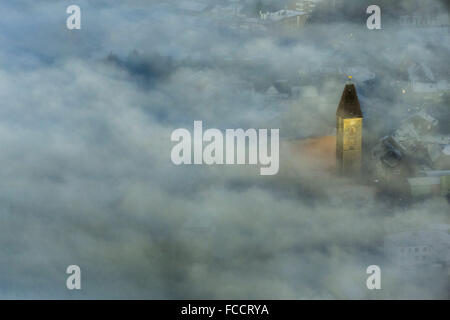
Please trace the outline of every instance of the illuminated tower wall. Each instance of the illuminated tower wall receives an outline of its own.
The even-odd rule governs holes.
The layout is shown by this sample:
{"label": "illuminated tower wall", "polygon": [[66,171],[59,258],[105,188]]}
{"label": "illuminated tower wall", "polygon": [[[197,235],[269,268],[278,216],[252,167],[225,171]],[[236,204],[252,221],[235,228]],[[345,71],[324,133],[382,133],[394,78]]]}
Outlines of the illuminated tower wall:
{"label": "illuminated tower wall", "polygon": [[342,94],[341,100],[336,113],[337,121],[337,142],[336,149],[337,167],[338,173],[345,175],[355,175],[359,174],[361,170],[362,152],[362,124],[363,116],[359,102],[355,86],[352,82],[348,81]]}

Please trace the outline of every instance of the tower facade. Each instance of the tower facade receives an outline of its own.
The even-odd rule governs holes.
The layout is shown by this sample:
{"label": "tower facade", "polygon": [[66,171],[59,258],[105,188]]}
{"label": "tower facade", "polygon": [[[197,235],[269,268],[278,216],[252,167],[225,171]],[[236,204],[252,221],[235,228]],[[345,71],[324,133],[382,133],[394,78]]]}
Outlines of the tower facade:
{"label": "tower facade", "polygon": [[337,135],[336,156],[338,173],[345,175],[355,175],[359,174],[361,170],[362,154],[362,126],[363,116],[354,83],[349,80],[346,84],[336,113],[337,123]]}

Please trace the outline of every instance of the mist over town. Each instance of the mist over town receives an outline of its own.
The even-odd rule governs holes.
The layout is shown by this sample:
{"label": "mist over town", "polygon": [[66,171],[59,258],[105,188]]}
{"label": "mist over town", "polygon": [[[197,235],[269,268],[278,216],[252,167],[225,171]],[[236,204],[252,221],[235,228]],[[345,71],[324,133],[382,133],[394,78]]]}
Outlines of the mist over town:
{"label": "mist over town", "polygon": [[[114,1],[76,1],[82,11],[82,29],[67,31],[65,10],[73,1],[18,1],[1,3],[0,38],[0,158],[2,165],[0,184],[0,298],[101,299],[448,299],[450,290],[450,126],[449,7],[447,1],[359,1],[351,0],[283,1],[248,0]],[[178,128],[193,130],[194,121],[202,121],[205,128],[280,129],[279,171],[273,176],[260,175],[260,165],[175,165],[171,160],[171,133]],[[339,128],[335,115],[349,85],[355,88],[351,98],[357,100],[363,115],[359,176],[338,174]],[[82,268],[83,290],[69,292],[65,286],[67,266],[74,264]],[[367,267],[371,265],[379,265],[382,271],[382,290],[367,290]],[[367,6],[380,5],[382,29],[367,29]]]}

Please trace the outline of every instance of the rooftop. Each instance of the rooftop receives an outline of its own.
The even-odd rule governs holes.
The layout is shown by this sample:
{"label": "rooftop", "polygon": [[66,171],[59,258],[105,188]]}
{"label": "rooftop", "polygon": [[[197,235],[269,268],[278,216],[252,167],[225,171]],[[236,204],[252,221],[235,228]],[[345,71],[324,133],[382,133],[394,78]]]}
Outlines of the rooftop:
{"label": "rooftop", "polygon": [[357,117],[362,118],[363,116],[360,105],[355,86],[352,82],[348,82],[345,87],[336,113],[337,116],[345,118],[353,118]]}

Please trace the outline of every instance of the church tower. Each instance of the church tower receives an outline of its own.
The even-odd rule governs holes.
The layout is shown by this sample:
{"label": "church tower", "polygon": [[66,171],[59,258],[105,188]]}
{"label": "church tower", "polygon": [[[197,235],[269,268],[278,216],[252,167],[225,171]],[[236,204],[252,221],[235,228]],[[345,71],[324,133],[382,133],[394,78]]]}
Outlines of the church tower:
{"label": "church tower", "polygon": [[337,170],[339,174],[346,175],[357,175],[361,172],[362,150],[362,124],[363,116],[354,83],[350,80],[353,78],[349,75],[349,81],[347,82],[344,90],[336,113],[337,121],[337,140],[336,150]]}

